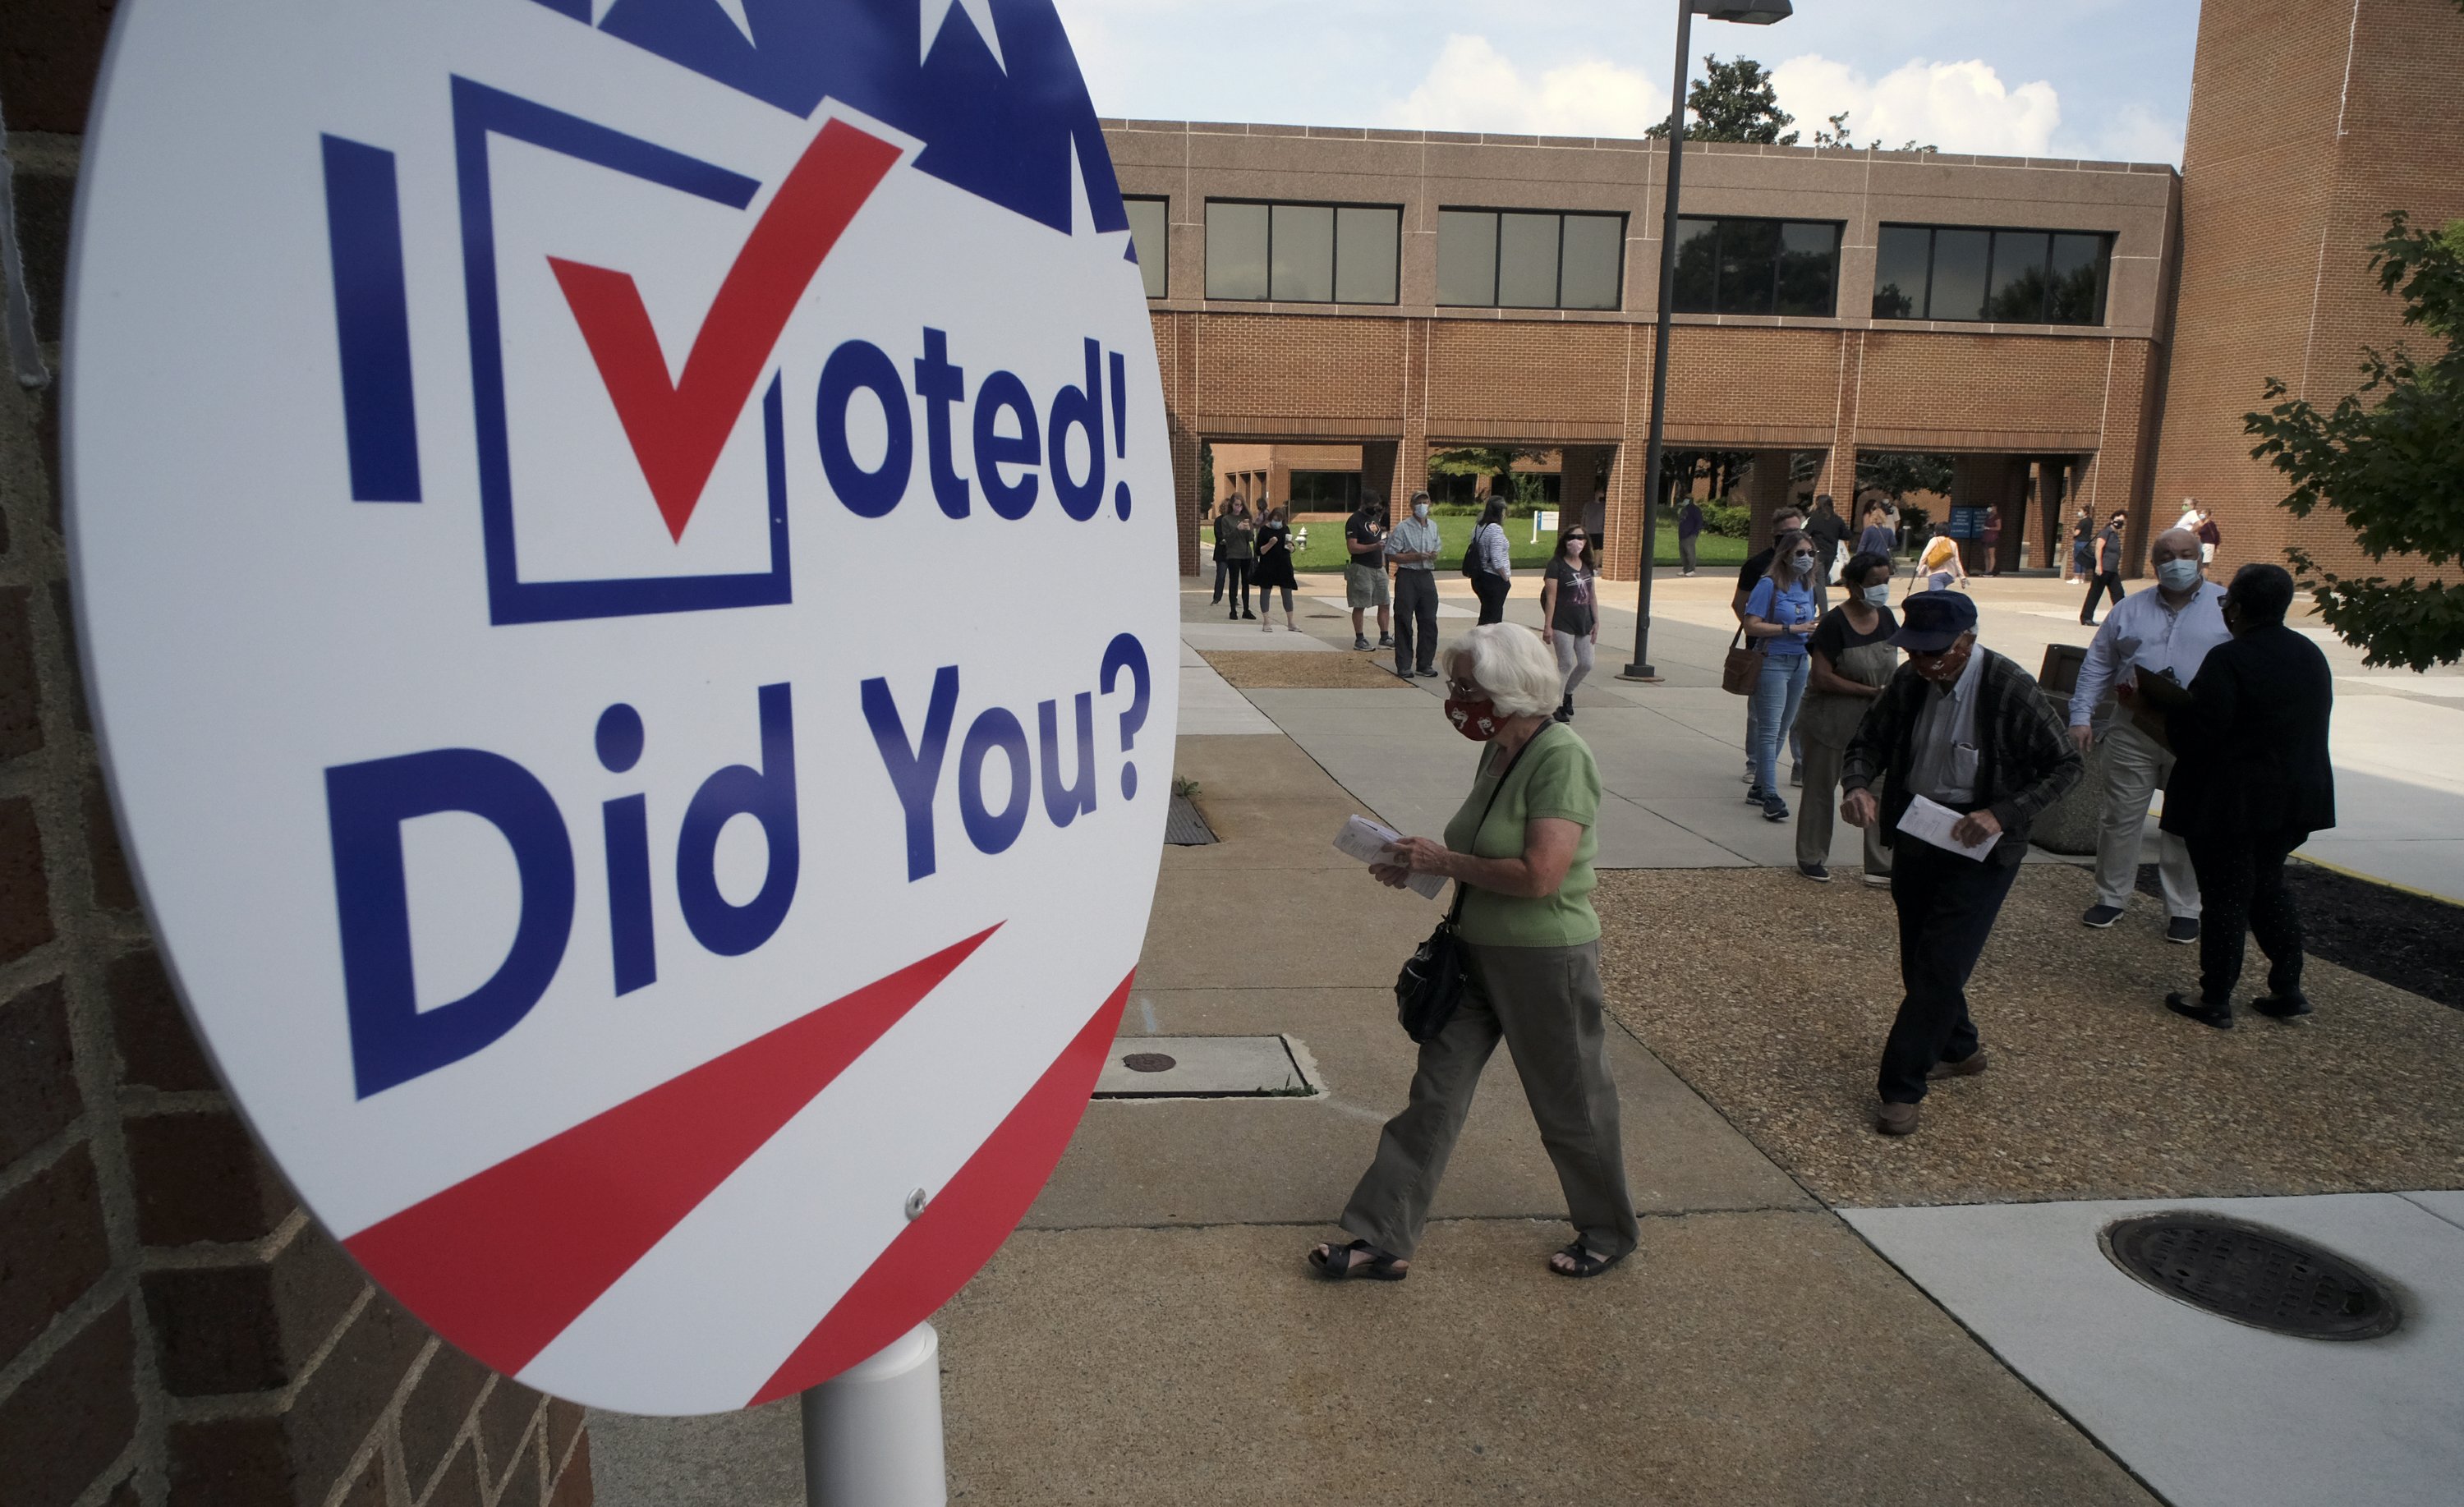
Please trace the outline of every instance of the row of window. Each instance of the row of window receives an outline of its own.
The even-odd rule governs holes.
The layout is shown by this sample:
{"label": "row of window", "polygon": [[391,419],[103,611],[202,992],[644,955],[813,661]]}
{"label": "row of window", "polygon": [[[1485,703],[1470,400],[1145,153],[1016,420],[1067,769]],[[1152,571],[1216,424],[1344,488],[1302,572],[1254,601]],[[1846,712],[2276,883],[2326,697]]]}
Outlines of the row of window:
{"label": "row of window", "polygon": [[[2089,232],[1884,225],[1879,231],[1873,318],[2101,325],[2113,238]],[[1205,295],[1210,299],[1372,304],[1397,302],[1400,207],[1207,201]],[[1447,208],[1439,211],[1438,304],[1450,307],[1612,310],[1621,306],[1624,215]],[[1684,216],[1679,219],[1673,309],[1679,313],[1830,317],[1836,313],[1842,226],[1836,222]],[[1168,295],[1168,212],[1163,198],[1126,199],[1147,297]]]}

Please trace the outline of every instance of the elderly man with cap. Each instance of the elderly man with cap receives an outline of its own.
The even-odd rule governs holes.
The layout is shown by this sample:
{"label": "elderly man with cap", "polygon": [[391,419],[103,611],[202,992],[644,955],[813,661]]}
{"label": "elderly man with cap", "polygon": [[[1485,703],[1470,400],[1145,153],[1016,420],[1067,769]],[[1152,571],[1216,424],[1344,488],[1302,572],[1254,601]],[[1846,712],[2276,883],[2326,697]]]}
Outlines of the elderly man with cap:
{"label": "elderly man with cap", "polygon": [[[2224,590],[2204,579],[2200,542],[2194,531],[2177,527],[2159,535],[2149,551],[2158,582],[2115,603],[2091,641],[2069,707],[2070,736],[2084,754],[2098,740],[2093,716],[2109,691],[2132,690],[2155,678],[2188,688],[2211,650],[2230,639],[2221,609]],[[2096,853],[2097,898],[2080,919],[2087,928],[2109,928],[2120,919],[2134,891],[2143,834],[2152,793],[2165,786],[2174,768],[2174,752],[2136,716],[2125,711],[2104,732],[2103,804]],[[2169,942],[2190,944],[2200,936],[2201,896],[2186,841],[2167,830],[2160,839],[2159,855]]]}
{"label": "elderly man with cap", "polygon": [[[2081,778],[2082,759],[2031,677],[2016,663],[1976,645],[1977,608],[1965,593],[1930,592],[1907,598],[1894,643],[1909,656],[1863,717],[1843,756],[1841,819],[1861,829],[1879,820],[1893,853],[1891,888],[1898,918],[1903,998],[1884,1047],[1878,1081],[1878,1129],[1889,1136],[1913,1132],[1929,1081],[1975,1075],[1987,1066],[1964,991],[2027,850],[2029,824]],[[1991,842],[1977,858],[1900,830],[1919,796],[1960,814],[1948,836],[1967,848]],[[1884,782],[1879,802],[1871,788],[1878,777]]]}

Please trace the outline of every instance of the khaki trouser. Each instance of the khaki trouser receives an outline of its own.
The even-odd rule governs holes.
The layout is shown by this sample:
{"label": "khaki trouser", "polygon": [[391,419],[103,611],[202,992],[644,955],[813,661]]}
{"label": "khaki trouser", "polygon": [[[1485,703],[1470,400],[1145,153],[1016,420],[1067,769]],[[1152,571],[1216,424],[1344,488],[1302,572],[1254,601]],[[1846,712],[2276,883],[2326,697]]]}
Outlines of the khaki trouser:
{"label": "khaki trouser", "polygon": [[[1825,715],[1800,715],[1799,728],[1804,736],[1800,767],[1805,781],[1796,810],[1795,853],[1798,863],[1827,865],[1833,840],[1839,782],[1846,743],[1855,732],[1856,720],[1845,721],[1845,734],[1832,741],[1841,727],[1837,719]],[[1862,828],[1862,856],[1866,873],[1887,876],[1891,870],[1891,852],[1882,844],[1882,825],[1879,819]],[[1824,702],[1846,699],[1825,695]],[[1826,711],[1830,709],[1809,707],[1809,710]]]}
{"label": "khaki trouser", "polygon": [[1508,1047],[1583,1245],[1602,1256],[1622,1256],[1639,1241],[1639,1227],[1624,1174],[1617,1092],[1606,1060],[1603,1000],[1596,941],[1568,948],[1463,947],[1468,986],[1454,1016],[1437,1038],[1421,1046],[1407,1107],[1385,1125],[1375,1158],[1339,1219],[1345,1231],[1397,1256],[1413,1254],[1485,1065],[1502,1036]]}
{"label": "khaki trouser", "polygon": [[[2125,909],[2134,891],[2144,828],[2152,794],[2169,778],[2175,757],[2123,716],[2119,716],[2101,740],[2104,755],[2104,798],[2095,856],[2099,904]],[[2159,836],[2160,870],[2167,916],[2196,919],[2203,913],[2200,893],[2185,841],[2172,834]]]}

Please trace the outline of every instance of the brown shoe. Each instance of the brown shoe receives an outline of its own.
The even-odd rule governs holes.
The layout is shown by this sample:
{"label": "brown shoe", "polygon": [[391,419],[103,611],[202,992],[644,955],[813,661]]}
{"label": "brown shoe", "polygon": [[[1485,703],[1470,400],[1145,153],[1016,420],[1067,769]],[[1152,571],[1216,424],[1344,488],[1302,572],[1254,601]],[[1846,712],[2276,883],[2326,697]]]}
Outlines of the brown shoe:
{"label": "brown shoe", "polygon": [[1898,1103],[1883,1101],[1878,1111],[1876,1125],[1878,1131],[1885,1136],[1903,1136],[1912,1133],[1918,1128],[1921,1105],[1914,1103]]}
{"label": "brown shoe", "polygon": [[1926,1074],[1929,1082],[1981,1074],[1989,1065],[1987,1054],[1980,1048],[1969,1057],[1955,1061],[1947,1060],[1938,1061]]}

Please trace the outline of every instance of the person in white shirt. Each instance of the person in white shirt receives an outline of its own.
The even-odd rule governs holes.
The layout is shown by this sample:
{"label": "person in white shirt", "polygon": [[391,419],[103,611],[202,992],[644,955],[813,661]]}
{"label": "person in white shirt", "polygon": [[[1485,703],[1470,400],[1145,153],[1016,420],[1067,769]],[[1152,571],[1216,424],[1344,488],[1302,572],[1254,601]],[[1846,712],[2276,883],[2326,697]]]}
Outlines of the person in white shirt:
{"label": "person in white shirt", "polygon": [[[2205,579],[2200,542],[2191,530],[2176,528],[2158,536],[2150,550],[2158,582],[2114,603],[2088,648],[2070,705],[2069,733],[2083,754],[2100,741],[2093,724],[2095,712],[2120,682],[2135,686],[2159,676],[2187,688],[2211,650],[2231,638],[2222,615],[2223,589]],[[2175,755],[2126,713],[2118,712],[2103,736],[2103,804],[2096,856],[2097,900],[2081,916],[2083,925],[2102,929],[2119,921],[2134,890],[2143,832],[2152,792],[2163,787],[2172,772]],[[2170,942],[2189,944],[2200,936],[2201,899],[2187,846],[2177,836],[2160,837],[2160,864]]]}

